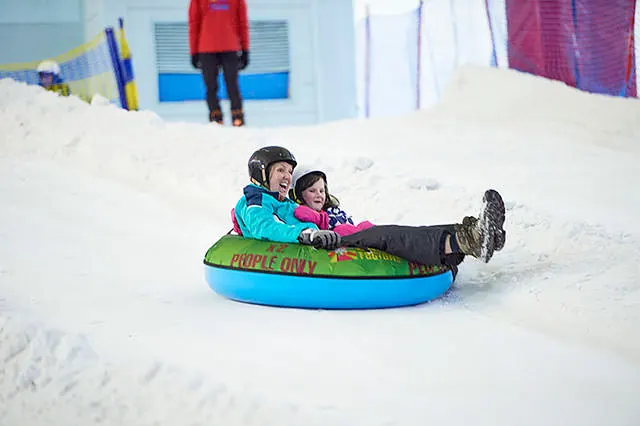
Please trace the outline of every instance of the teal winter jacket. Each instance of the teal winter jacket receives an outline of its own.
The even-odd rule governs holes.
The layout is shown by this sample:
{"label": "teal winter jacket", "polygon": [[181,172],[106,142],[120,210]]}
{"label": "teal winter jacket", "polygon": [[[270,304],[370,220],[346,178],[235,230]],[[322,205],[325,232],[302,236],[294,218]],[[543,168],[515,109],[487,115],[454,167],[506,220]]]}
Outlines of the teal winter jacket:
{"label": "teal winter jacket", "polygon": [[314,223],[301,222],[294,215],[294,210],[299,205],[287,197],[284,201],[278,201],[278,192],[271,192],[255,184],[249,184],[243,189],[244,195],[237,203],[235,209],[236,219],[244,237],[284,243],[297,243],[300,232],[306,228],[319,229]]}

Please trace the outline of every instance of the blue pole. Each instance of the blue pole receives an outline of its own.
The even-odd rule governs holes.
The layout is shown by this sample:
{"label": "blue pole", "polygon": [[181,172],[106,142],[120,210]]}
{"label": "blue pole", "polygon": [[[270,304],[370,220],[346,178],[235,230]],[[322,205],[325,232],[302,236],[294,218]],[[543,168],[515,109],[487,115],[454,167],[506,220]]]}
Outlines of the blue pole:
{"label": "blue pole", "polygon": [[418,111],[421,107],[421,86],[422,54],[421,56],[422,48],[422,24],[423,0],[420,0],[418,11],[418,24],[417,57],[416,97],[416,108]]}
{"label": "blue pole", "polygon": [[365,116],[368,118],[370,115],[370,85],[371,63],[371,33],[370,12],[370,8],[368,4],[366,6],[365,31]]}
{"label": "blue pole", "polygon": [[496,49],[494,32],[492,22],[489,3],[489,0],[485,0],[485,6],[488,22],[490,32],[492,47],[492,61],[491,66],[496,67],[498,66],[497,56]]}
{"label": "blue pole", "polygon": [[571,0],[572,10],[573,27],[574,31],[574,37],[575,43],[573,49],[574,69],[574,73],[576,84],[576,88],[580,89],[581,87],[579,66],[578,62],[579,50],[577,45],[578,35],[578,21],[576,4],[576,0]]}
{"label": "blue pole", "polygon": [[120,97],[122,109],[128,109],[128,105],[126,95],[124,77],[122,72],[120,59],[117,45],[112,27],[106,27],[105,33],[113,68]]}

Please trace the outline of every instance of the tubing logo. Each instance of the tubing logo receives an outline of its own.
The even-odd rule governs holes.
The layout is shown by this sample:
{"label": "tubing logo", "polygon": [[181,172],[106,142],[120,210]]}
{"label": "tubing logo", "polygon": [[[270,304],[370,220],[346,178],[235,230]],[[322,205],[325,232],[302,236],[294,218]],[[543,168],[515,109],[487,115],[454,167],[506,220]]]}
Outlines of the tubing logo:
{"label": "tubing logo", "polygon": [[351,261],[357,259],[358,255],[357,253],[341,247],[333,251],[328,252],[328,256],[331,258],[330,262],[335,263],[345,261]]}
{"label": "tubing logo", "polygon": [[209,0],[209,10],[216,11],[224,11],[229,10],[230,7],[229,0]]}

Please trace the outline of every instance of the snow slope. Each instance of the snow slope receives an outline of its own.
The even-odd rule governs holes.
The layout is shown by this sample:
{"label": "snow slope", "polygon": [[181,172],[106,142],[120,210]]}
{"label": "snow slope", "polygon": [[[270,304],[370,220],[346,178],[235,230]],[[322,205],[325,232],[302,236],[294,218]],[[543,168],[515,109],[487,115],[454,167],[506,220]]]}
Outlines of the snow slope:
{"label": "snow slope", "polygon": [[[640,418],[636,395],[640,390],[640,232],[639,221],[640,102],[581,93],[563,85],[510,71],[469,67],[457,74],[438,107],[402,117],[283,129],[238,129],[162,121],[151,112],[128,112],[98,103],[92,106],[7,80],[0,82],[0,425],[211,425],[422,425],[431,423],[453,425],[637,425]],[[353,216],[379,223],[426,224],[452,222],[477,211],[484,188],[500,189],[507,203],[508,245],[487,264],[466,260],[451,293],[435,302],[406,309],[346,312],[287,310],[237,304],[211,293],[204,282],[202,258],[207,248],[230,228],[228,215],[247,180],[246,159],[255,148],[276,143],[291,148],[299,161],[315,163],[329,172],[330,186]]]}

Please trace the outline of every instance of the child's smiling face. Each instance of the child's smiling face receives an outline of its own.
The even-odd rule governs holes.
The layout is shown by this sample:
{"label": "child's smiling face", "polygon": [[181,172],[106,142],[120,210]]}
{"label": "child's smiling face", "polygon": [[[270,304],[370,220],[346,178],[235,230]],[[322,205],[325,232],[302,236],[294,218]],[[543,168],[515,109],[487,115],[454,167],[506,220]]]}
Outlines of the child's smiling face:
{"label": "child's smiling face", "polygon": [[320,177],[313,185],[306,189],[302,193],[302,197],[304,204],[316,211],[320,212],[325,204],[326,199],[325,184],[324,180]]}

